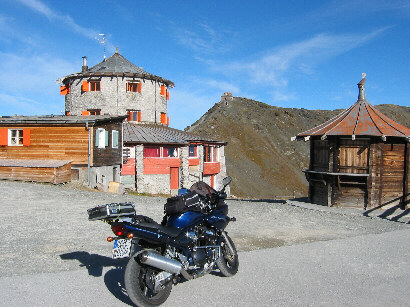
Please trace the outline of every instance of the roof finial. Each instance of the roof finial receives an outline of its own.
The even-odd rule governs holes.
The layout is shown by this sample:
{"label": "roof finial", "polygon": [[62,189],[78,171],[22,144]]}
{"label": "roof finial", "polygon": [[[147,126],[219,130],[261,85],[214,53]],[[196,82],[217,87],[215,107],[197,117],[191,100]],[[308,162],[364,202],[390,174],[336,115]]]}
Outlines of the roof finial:
{"label": "roof finial", "polygon": [[116,47],[116,52],[115,53],[119,54],[118,47],[117,45]]}
{"label": "roof finial", "polygon": [[362,80],[358,83],[359,93],[358,100],[360,101],[364,101],[366,99],[365,94],[365,89],[364,85],[366,80],[366,73],[362,73]]}

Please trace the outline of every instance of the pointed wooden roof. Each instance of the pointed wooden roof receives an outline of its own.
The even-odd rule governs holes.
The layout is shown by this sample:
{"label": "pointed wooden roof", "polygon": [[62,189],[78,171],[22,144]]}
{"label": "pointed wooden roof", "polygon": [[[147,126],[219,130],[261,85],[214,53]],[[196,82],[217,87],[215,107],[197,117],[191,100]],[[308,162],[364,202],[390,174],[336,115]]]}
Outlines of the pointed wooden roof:
{"label": "pointed wooden roof", "polygon": [[410,139],[410,129],[404,126],[399,124],[379,111],[365,99],[364,88],[365,79],[358,83],[359,89],[359,96],[358,101],[349,108],[330,120],[318,126],[304,132],[298,134],[295,138],[299,138],[313,136],[321,136],[322,140],[329,136],[350,136],[354,139],[354,136],[379,136],[384,139],[387,137],[401,137]]}

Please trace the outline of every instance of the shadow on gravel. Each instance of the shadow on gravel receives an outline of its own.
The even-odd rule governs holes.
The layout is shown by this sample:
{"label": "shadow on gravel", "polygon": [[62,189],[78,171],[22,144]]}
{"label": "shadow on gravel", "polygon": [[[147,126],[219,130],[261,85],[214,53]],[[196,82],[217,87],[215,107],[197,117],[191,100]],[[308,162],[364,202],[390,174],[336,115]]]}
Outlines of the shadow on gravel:
{"label": "shadow on gravel", "polygon": [[108,271],[104,276],[104,281],[107,288],[116,298],[126,304],[131,306],[135,306],[129,298],[126,292],[125,288],[124,277],[125,271],[125,267],[120,267],[122,268],[114,268]]}
{"label": "shadow on gravel", "polygon": [[255,202],[274,203],[279,203],[283,204],[286,203],[287,200],[290,200],[302,202],[308,202],[308,198],[306,197],[302,197],[294,198],[290,196],[288,197],[283,196],[283,198],[287,198],[285,199],[249,199],[231,198],[227,199],[231,201],[251,202]]}
{"label": "shadow on gravel", "polygon": [[126,266],[126,262],[122,259],[113,259],[109,257],[103,256],[96,254],[90,254],[84,251],[70,252],[72,253],[61,254],[60,257],[63,260],[76,260],[80,262],[80,267],[86,267],[88,271],[89,275],[96,277],[102,276],[102,272],[104,267],[111,267],[122,268]]}
{"label": "shadow on gravel", "polygon": [[[384,209],[385,206],[388,205],[394,201],[398,200],[400,198],[396,198],[388,202],[376,207],[370,209],[365,211],[363,214],[364,216],[368,217],[372,216],[369,214],[380,213],[381,214],[377,214],[377,217],[388,220],[401,223],[405,223],[406,222],[401,221],[400,219],[407,216],[410,212],[410,209],[404,209],[404,205],[403,204],[399,204],[389,208]],[[408,224],[410,224],[410,221],[406,223]]]}
{"label": "shadow on gravel", "polygon": [[104,282],[108,290],[118,299],[124,303],[131,306],[136,306],[131,301],[126,293],[124,281],[124,277],[125,269],[128,259],[114,259],[96,254],[90,254],[84,251],[79,251],[59,255],[62,260],[76,260],[80,262],[79,267],[86,267],[90,276],[101,277],[103,272],[103,267],[114,267],[104,274]]}
{"label": "shadow on gravel", "polygon": [[283,203],[287,202],[285,200],[269,199],[240,199],[234,198],[236,199],[230,198],[227,200],[232,201],[250,202],[257,202],[274,203]]}

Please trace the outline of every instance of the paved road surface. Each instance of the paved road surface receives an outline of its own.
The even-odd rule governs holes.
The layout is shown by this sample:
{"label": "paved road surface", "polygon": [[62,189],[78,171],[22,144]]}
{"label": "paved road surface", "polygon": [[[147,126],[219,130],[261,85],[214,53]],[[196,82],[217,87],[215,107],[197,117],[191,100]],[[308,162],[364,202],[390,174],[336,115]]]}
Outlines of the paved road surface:
{"label": "paved road surface", "polygon": [[[410,306],[410,228],[379,234],[369,234],[350,238],[316,242],[240,253],[240,271],[234,278],[225,278],[211,275],[175,286],[170,297],[164,306]],[[0,306],[123,306],[132,304],[122,289],[122,270],[111,266],[91,267],[84,266],[74,271],[5,277],[0,277]],[[86,255],[82,256],[82,262],[87,263]],[[105,257],[101,256],[100,263],[104,262]],[[106,258],[107,265],[113,264]],[[25,260],[30,263],[30,257]],[[75,259],[66,261],[79,261]]]}

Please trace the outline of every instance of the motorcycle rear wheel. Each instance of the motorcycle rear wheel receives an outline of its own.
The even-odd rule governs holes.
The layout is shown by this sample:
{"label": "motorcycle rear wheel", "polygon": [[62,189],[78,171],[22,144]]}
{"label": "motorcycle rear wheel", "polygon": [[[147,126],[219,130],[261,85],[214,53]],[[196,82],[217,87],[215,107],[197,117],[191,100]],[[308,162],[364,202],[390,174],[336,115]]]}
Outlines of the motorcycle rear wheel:
{"label": "motorcycle rear wheel", "polygon": [[222,237],[222,254],[220,258],[218,259],[216,263],[222,275],[226,277],[230,277],[234,276],[237,272],[239,267],[239,260],[235,245],[234,244],[231,238],[226,234],[226,237],[231,245],[233,249],[233,251],[232,252],[226,243],[223,236]]}
{"label": "motorcycle rear wheel", "polygon": [[138,306],[153,306],[160,305],[166,301],[170,294],[172,289],[172,283],[170,282],[165,285],[163,289],[156,293],[153,290],[153,285],[152,281],[155,274],[159,273],[159,271],[151,267],[147,266],[142,266],[132,257],[131,257],[126,267],[124,278],[125,286],[128,295],[132,302]]}

